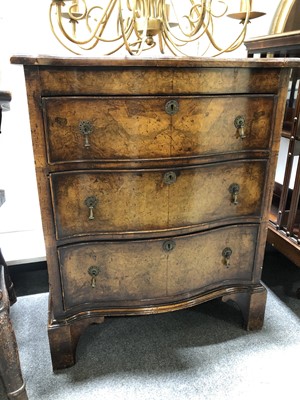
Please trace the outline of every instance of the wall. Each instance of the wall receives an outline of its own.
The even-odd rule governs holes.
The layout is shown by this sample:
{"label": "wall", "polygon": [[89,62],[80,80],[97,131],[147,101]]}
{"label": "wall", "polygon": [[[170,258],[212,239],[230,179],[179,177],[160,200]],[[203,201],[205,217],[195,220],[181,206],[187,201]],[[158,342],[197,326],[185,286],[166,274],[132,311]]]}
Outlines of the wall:
{"label": "wall", "polygon": [[[61,47],[52,34],[48,20],[48,11],[51,0],[15,0],[2,2],[0,10],[0,35],[2,39],[0,54],[0,90],[9,90],[12,94],[11,111],[3,113],[2,134],[0,138],[0,187],[5,189],[7,202],[0,208],[0,242],[4,255],[9,263],[15,263],[26,260],[43,258],[45,253],[41,228],[40,214],[34,170],[34,163],[31,143],[29,122],[23,71],[21,66],[10,65],[9,60],[12,54],[46,54],[71,55]],[[253,21],[249,26],[247,38],[268,34],[279,0],[253,0],[253,10],[267,12],[266,16]],[[225,31],[228,36],[235,22],[227,17],[219,36],[221,41]],[[246,57],[246,52],[243,46],[233,53],[226,54],[225,57]],[[229,1],[234,12],[239,10],[239,4],[237,0]]]}

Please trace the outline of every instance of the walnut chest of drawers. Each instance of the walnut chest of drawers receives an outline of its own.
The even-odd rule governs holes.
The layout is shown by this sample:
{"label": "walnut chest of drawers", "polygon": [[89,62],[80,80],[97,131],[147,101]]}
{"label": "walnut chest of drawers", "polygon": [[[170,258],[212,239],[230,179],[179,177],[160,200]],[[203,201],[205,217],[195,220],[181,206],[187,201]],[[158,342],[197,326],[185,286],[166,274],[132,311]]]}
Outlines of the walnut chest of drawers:
{"label": "walnut chest of drawers", "polygon": [[260,329],[263,323],[266,298],[266,291],[260,280],[272,187],[290,68],[285,60],[244,60],[180,59],[96,59],[17,56],[11,62],[24,64],[37,177],[46,249],[50,286],[49,319],[48,331],[54,370],[74,364],[77,341],[88,324],[102,322],[105,316],[147,314],[178,310],[216,298],[232,299],[240,306],[247,330]]}

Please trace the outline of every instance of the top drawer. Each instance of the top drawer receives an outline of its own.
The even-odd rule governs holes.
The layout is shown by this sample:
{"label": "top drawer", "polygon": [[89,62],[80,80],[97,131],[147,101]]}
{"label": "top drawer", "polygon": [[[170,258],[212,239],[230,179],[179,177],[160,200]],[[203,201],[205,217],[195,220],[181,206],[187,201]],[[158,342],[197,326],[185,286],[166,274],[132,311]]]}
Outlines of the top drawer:
{"label": "top drawer", "polygon": [[[135,58],[131,66],[125,67],[124,59],[121,66],[103,66],[99,61],[95,67],[79,66],[55,66],[51,65],[39,66],[39,77],[43,95],[130,95],[152,95],[189,94],[193,95],[206,94],[214,94],[277,93],[280,85],[280,68],[253,68],[250,60],[243,60],[243,65],[227,60],[227,62],[222,61],[217,68],[218,61],[210,59],[209,62],[194,59],[199,67],[183,67],[183,63],[192,64],[186,59],[172,59],[170,67],[163,67],[159,66],[165,61],[156,59],[146,60],[144,66],[138,66],[138,62]],[[229,67],[224,64],[232,63]],[[249,63],[249,67],[244,66]]]}
{"label": "top drawer", "polygon": [[269,144],[274,106],[276,97],[269,95],[260,96],[250,95],[236,96],[152,97],[61,97],[43,98],[43,103],[48,163],[51,164],[68,162],[145,160],[150,159],[192,157],[212,154],[267,149]]}

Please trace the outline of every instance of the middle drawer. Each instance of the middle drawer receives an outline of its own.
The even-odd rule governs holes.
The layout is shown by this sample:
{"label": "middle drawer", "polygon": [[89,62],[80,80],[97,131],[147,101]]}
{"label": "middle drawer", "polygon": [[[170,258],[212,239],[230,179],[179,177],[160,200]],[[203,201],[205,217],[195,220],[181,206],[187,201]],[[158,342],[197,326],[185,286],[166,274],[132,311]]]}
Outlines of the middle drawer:
{"label": "middle drawer", "polygon": [[260,216],[265,176],[266,160],[247,160],[212,164],[194,167],[183,168],[151,170],[99,170],[50,173],[50,181],[55,221],[56,235],[58,239],[69,238],[87,234],[97,234],[130,233],[163,231],[198,226],[205,223],[247,216]]}

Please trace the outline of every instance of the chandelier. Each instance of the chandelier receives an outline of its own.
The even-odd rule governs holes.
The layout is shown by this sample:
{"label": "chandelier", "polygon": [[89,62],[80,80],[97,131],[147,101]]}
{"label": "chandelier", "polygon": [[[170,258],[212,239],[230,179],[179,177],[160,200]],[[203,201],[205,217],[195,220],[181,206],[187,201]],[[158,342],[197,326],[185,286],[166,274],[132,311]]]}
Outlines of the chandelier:
{"label": "chandelier", "polygon": [[[232,3],[232,0],[52,0],[49,11],[49,15],[52,32],[63,46],[75,54],[82,54],[86,51],[100,48],[101,55],[110,55],[125,49],[130,55],[139,55],[143,52],[155,48],[162,54],[183,55],[204,55],[210,47],[214,48],[214,56],[236,50],[244,41],[247,29],[247,25],[251,19],[264,15],[264,13],[252,11],[252,0],[241,0],[239,12],[228,14],[228,3]],[[224,46],[219,45],[215,36],[215,27],[220,19],[225,16],[240,20],[241,24],[237,34]],[[227,32],[223,32],[222,37],[228,37]]]}

